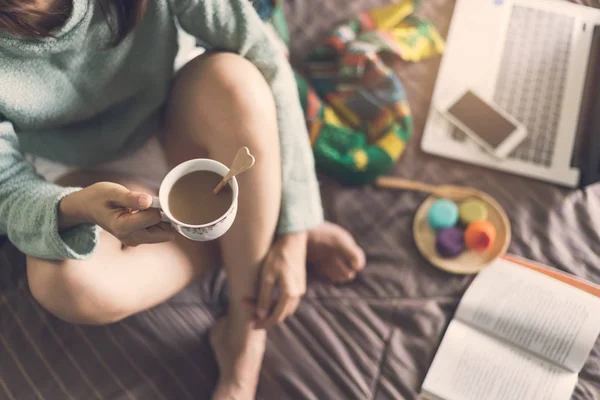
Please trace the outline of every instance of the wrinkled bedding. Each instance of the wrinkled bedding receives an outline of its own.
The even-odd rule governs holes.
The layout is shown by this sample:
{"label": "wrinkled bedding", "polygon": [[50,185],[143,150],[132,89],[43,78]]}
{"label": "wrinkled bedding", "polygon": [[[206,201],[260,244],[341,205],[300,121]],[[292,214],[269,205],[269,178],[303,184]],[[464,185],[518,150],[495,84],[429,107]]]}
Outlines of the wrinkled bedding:
{"label": "wrinkled bedding", "polygon": [[[424,198],[422,194],[384,191],[372,187],[344,188],[323,177],[322,190],[328,217],[351,230],[368,254],[368,267],[352,285],[333,286],[311,276],[308,292],[295,316],[269,333],[269,342],[258,393],[258,399],[415,399],[447,324],[471,278],[449,275],[428,265],[418,254],[410,234],[413,213]],[[216,270],[163,305],[108,327],[77,327],[59,321],[39,307],[29,293],[24,273],[24,257],[5,241],[0,250],[0,399],[164,399],[206,399],[216,382],[218,370],[206,336],[213,320],[226,306],[223,274]],[[416,124],[415,135],[393,174],[434,183],[468,184],[491,194],[508,210],[513,227],[512,253],[549,264],[600,284],[600,185],[592,186],[583,191],[569,191],[554,186],[425,155],[418,147],[440,58],[413,65],[400,64],[396,67],[407,89]],[[293,0],[286,3],[291,32],[293,61],[299,66],[313,43],[325,34],[335,22],[345,20],[359,10],[383,4],[384,0]],[[600,399],[600,343],[596,345],[580,377],[573,399]],[[432,20],[444,35],[447,31],[454,4],[453,0],[423,0],[420,14]]]}

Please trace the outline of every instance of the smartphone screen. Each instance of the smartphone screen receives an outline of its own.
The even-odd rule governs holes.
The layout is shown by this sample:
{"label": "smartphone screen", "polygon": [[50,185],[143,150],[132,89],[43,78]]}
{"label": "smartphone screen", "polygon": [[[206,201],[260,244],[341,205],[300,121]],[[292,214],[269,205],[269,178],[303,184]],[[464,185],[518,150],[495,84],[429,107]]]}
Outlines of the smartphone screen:
{"label": "smartphone screen", "polygon": [[463,96],[448,109],[448,113],[458,120],[494,149],[503,143],[517,128],[513,123],[505,118],[494,109],[473,93],[469,91]]}

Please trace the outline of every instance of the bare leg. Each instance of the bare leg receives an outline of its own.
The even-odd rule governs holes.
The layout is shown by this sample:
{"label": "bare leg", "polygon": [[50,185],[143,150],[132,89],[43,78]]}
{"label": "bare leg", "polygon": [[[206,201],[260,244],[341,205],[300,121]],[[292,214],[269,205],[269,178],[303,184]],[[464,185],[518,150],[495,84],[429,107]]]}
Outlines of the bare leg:
{"label": "bare leg", "polygon": [[[60,318],[69,322],[81,324],[106,324],[114,322],[163,302],[178,292],[210,266],[217,254],[208,244],[201,247],[178,235],[173,242],[122,249],[121,241],[102,230],[98,249],[92,257],[83,261],[68,260],[62,261],[50,261],[31,257],[27,257],[27,271],[30,288],[34,296],[43,307]],[[60,183],[76,186],[85,186],[100,181],[110,181],[120,183],[132,190],[141,191],[153,194],[147,188],[130,181],[125,181],[114,177],[84,174],[79,173],[69,177]]]}
{"label": "bare leg", "polygon": [[222,256],[228,277],[230,306],[227,318],[217,323],[213,331],[212,342],[220,368],[220,382],[214,395],[214,399],[254,399],[267,334],[263,331],[253,330],[251,313],[242,307],[242,299],[256,295],[259,269],[271,245],[279,212],[281,188],[280,161],[275,107],[270,89],[256,68],[241,57],[230,54],[213,54],[195,59],[181,71],[174,86],[168,106],[164,142],[168,159],[173,164],[207,153],[212,158],[229,165],[240,146],[248,146],[256,158],[256,166],[239,177],[240,195],[237,219],[231,229],[220,241]]}

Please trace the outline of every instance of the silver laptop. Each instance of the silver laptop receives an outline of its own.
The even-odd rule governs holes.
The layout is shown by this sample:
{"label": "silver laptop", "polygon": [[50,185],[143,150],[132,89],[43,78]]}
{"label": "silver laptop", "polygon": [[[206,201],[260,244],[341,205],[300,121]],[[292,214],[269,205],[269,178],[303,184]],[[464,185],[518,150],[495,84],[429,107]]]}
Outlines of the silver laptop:
{"label": "silver laptop", "polygon": [[[430,110],[421,144],[422,149],[428,153],[571,187],[578,186],[580,171],[572,165],[576,134],[580,126],[584,93],[589,69],[600,67],[590,65],[591,50],[599,46],[600,10],[574,4],[561,0],[458,0],[455,9],[433,97],[432,104],[469,86],[490,99],[526,126],[528,133],[527,139],[506,158],[500,160],[481,149],[445,119],[433,106]],[[595,94],[600,100],[600,93]]]}

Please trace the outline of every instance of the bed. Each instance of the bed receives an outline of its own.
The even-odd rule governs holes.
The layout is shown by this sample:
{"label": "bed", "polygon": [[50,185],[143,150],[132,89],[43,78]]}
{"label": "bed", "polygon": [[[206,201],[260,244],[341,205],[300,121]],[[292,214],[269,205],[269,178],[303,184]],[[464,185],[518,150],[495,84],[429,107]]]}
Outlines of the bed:
{"label": "bed", "polygon": [[[428,265],[417,252],[410,232],[413,215],[424,196],[416,193],[392,192],[370,187],[346,188],[322,177],[322,191],[328,218],[350,229],[367,252],[368,266],[353,284],[332,286],[311,275],[307,294],[293,318],[269,332],[269,342],[258,391],[258,399],[358,399],[415,399],[446,327],[471,278],[447,274]],[[176,400],[208,398],[217,380],[217,368],[208,341],[208,329],[227,304],[223,273],[217,270],[158,307],[108,327],[77,327],[62,322],[41,309],[30,295],[24,273],[24,257],[5,241],[0,250],[0,399],[112,399]],[[435,183],[469,184],[494,196],[509,212],[514,234],[509,252],[563,269],[600,284],[600,185],[581,191],[568,191],[558,187],[425,155],[418,147],[440,58],[413,65],[398,65],[398,71],[407,89],[416,124],[415,135],[393,173],[398,176]],[[290,26],[294,64],[300,65],[311,46],[337,22],[347,19],[358,11],[383,4],[386,0],[290,0],[285,3]],[[600,399],[600,342],[596,343],[572,398],[577,399]],[[454,0],[424,0],[419,13],[433,21],[441,32],[446,35],[454,4]],[[588,4],[600,6],[599,0],[579,0]]]}

